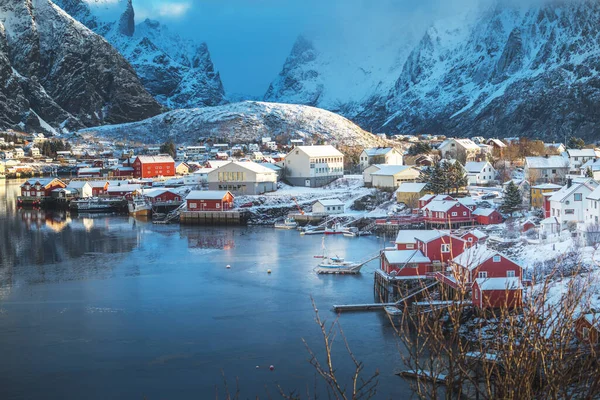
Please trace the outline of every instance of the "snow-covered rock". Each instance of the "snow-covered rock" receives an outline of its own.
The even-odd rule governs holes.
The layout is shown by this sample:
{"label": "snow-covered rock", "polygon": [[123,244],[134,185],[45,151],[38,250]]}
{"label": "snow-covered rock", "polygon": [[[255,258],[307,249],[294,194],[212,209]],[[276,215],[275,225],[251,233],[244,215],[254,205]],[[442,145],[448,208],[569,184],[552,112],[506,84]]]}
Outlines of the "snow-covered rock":
{"label": "snow-covered rock", "polygon": [[219,106],[171,111],[140,122],[86,129],[79,132],[84,135],[91,135],[99,137],[130,140],[152,144],[172,140],[178,144],[196,144],[200,138],[215,138],[224,139],[234,143],[238,142],[251,142],[266,136],[283,141],[287,138],[303,137],[312,142],[326,141],[333,145],[357,146],[375,146],[385,144],[377,136],[365,131],[347,119],[331,112],[309,106],[247,101]]}
{"label": "snow-covered rock", "polygon": [[[183,38],[159,22],[147,19],[135,25],[135,12],[131,0],[120,0],[107,5],[115,8],[121,14],[112,18],[100,15],[98,10],[83,0],[55,0],[55,2],[76,19],[104,37],[130,62],[147,90],[162,104],[170,108],[189,108],[225,104],[225,93],[219,74],[214,68],[207,45]],[[107,1],[100,0],[101,4]]]}
{"label": "snow-covered rock", "polygon": [[0,127],[54,133],[63,129],[72,129],[109,123],[119,123],[142,119],[158,114],[162,108],[143,87],[132,68],[122,56],[102,38],[74,20],[48,0],[0,0],[0,88]]}

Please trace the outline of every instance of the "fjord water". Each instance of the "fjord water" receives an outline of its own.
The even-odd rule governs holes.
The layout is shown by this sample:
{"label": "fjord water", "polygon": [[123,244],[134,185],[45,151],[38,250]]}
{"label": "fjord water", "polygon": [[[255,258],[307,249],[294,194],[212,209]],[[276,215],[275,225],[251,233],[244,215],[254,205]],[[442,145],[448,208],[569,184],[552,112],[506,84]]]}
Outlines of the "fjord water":
{"label": "fjord water", "polygon": [[[367,265],[360,276],[318,276],[311,271],[317,261],[312,256],[321,253],[321,236],[301,236],[295,231],[282,231],[261,227],[240,228],[158,225],[121,216],[71,216],[66,213],[16,209],[15,200],[19,190],[18,181],[0,182],[0,399],[118,399],[216,398],[225,398],[224,376],[230,391],[235,392],[237,378],[242,398],[278,398],[279,386],[286,392],[295,390],[304,398],[308,388],[313,391],[316,376],[302,338],[321,356],[322,342],[309,297],[314,297],[322,317],[334,321],[331,304],[373,302],[373,272],[378,262]],[[403,366],[391,324],[381,312],[343,314],[340,321],[356,357],[365,363],[365,377],[378,369],[381,375],[377,398],[403,398],[410,392],[407,383],[392,374]],[[392,239],[327,237],[326,242],[329,253],[356,260],[369,256]],[[351,376],[352,364],[339,340],[334,348],[334,361],[343,377]]]}

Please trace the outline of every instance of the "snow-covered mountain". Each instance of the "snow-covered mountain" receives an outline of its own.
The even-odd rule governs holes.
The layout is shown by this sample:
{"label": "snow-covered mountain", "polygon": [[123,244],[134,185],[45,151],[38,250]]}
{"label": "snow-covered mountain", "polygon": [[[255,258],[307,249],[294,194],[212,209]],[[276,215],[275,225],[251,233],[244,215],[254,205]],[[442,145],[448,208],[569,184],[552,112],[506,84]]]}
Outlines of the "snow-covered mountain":
{"label": "snow-covered mountain", "polygon": [[[333,80],[329,69],[332,64],[323,60],[332,58],[332,54],[325,54],[305,39],[300,39],[294,47],[282,70],[265,95],[265,99],[282,102],[304,103],[339,111],[344,115],[370,130],[394,133],[432,133],[462,136],[482,135],[489,136],[523,136],[551,138],[563,138],[565,134],[595,139],[600,123],[600,67],[600,2],[593,0],[555,0],[523,4],[510,0],[494,0],[481,9],[434,23],[409,52],[395,51],[397,55],[406,54],[399,69],[395,63],[383,65],[384,69],[375,74],[367,68],[364,80],[346,73],[347,68],[333,68],[340,76]],[[353,95],[337,96],[340,77],[345,79]],[[336,60],[337,66],[344,63],[345,58]]]}
{"label": "snow-covered mountain", "polygon": [[102,38],[74,20],[48,0],[0,0],[0,128],[9,128],[21,130],[55,132],[62,129],[76,129],[86,126],[133,121],[156,115],[161,111],[161,107],[143,87],[132,68],[122,56]]}
{"label": "snow-covered mountain", "polygon": [[[218,72],[215,71],[206,43],[196,43],[172,32],[164,25],[156,21],[147,19],[136,25],[134,7],[131,0],[119,0],[115,1],[99,0],[95,6],[84,0],[55,0],[55,3],[76,19],[107,39],[132,65],[147,90],[162,104],[170,108],[187,108],[218,105],[226,102],[224,89]],[[116,15],[105,16],[100,14],[102,4],[117,10]]]}
{"label": "snow-covered mountain", "polygon": [[355,146],[357,148],[364,146],[375,146],[385,144],[381,139],[363,130],[355,124],[343,117],[328,111],[308,106],[248,101],[213,107],[171,111],[140,122],[86,129],[79,132],[83,135],[137,141],[150,144],[162,143],[169,139],[179,144],[196,144],[200,138],[213,138],[226,139],[232,142],[249,142],[265,137],[284,139],[302,137],[313,143],[323,140],[335,145]]}

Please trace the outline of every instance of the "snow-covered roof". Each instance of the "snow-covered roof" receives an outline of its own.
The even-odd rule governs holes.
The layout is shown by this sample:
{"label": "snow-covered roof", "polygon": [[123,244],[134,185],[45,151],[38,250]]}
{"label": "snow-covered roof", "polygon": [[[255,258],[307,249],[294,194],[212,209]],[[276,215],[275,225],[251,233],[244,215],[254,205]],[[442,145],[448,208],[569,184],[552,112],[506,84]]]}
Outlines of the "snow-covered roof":
{"label": "snow-covered roof", "polygon": [[256,173],[260,173],[273,174],[277,173],[274,170],[267,167],[262,164],[250,161],[245,161],[247,162],[234,162],[234,164],[241,167],[252,171]]}
{"label": "snow-covered roof", "polygon": [[405,183],[401,183],[400,187],[398,188],[396,192],[399,193],[418,193],[424,190],[427,185],[427,183],[419,183],[403,182]]}
{"label": "snow-covered roof", "polygon": [[442,148],[453,141],[460,145],[466,149],[473,150],[479,150],[480,148],[477,144],[470,139],[454,139],[450,138],[452,139],[447,139],[442,143],[440,144],[439,148]]}
{"label": "snow-covered roof", "polygon": [[218,168],[201,168],[191,173],[194,174],[207,174],[216,169]]}
{"label": "snow-covered roof", "polygon": [[458,201],[454,200],[433,200],[424,207],[422,209],[427,210],[435,212],[446,212],[456,205],[456,204],[460,204]]}
{"label": "snow-covered roof", "polygon": [[392,176],[403,172],[407,170],[413,169],[413,167],[411,166],[397,165],[381,165],[379,170],[370,174],[373,176]]}
{"label": "snow-covered roof", "polygon": [[67,184],[67,188],[72,189],[80,189],[84,187],[87,183],[88,185],[90,184],[86,181],[70,181],[68,185]]}
{"label": "snow-covered roof", "polygon": [[88,182],[92,188],[104,188],[104,186],[109,182],[107,181],[88,181]]}
{"label": "snow-covered roof", "polygon": [[474,215],[489,217],[492,213],[496,212],[496,209],[492,208],[477,208],[471,213]]}
{"label": "snow-covered roof", "polygon": [[565,200],[568,196],[577,191],[581,189],[587,188],[591,193],[598,185],[592,179],[588,179],[581,182],[573,182],[570,187],[566,185],[558,191],[553,194],[549,200],[552,201],[556,201],[561,202]]}
{"label": "snow-covered roof", "polygon": [[587,168],[591,168],[593,172],[594,171],[599,171],[600,169],[600,159],[595,158],[590,160],[589,160],[584,164],[582,165],[580,169],[583,170],[587,170]]}
{"label": "snow-covered roof", "polygon": [[79,168],[78,170],[78,174],[100,173],[101,172],[101,168]]}
{"label": "snow-covered roof", "polygon": [[560,225],[560,224],[557,218],[553,216],[545,219],[540,222],[541,225]]}
{"label": "snow-covered roof", "polygon": [[121,184],[120,186],[118,185],[109,185],[107,192],[133,192],[142,188],[140,184]]}
{"label": "snow-covered roof", "polygon": [[496,278],[478,278],[475,280],[481,291],[504,290],[517,290],[523,288],[521,280],[519,277],[498,277]]}
{"label": "snow-covered roof", "polygon": [[229,193],[231,192],[227,191],[206,191],[194,190],[187,195],[186,200],[220,200],[224,198]]}
{"label": "snow-covered roof", "polygon": [[592,200],[600,200],[600,186],[599,186],[590,193],[586,198]]}
{"label": "snow-covered roof", "polygon": [[476,206],[476,204],[475,200],[471,197],[463,197],[465,198],[461,198],[457,199],[460,203],[466,206]]}
{"label": "snow-covered roof", "polygon": [[295,147],[292,151],[301,150],[310,157],[316,157],[339,156],[344,156],[341,152],[334,147],[330,145],[317,145],[313,146],[299,146]]}
{"label": "snow-covered roof", "polygon": [[418,200],[423,201],[427,201],[434,198],[436,196],[432,194],[427,194],[423,196]]}
{"label": "snow-covered roof", "polygon": [[487,162],[467,162],[465,165],[465,169],[466,169],[468,173],[481,173],[484,168],[490,163]]}
{"label": "snow-covered roof", "polygon": [[593,149],[569,149],[565,151],[568,155],[570,157],[597,157],[597,152]]}
{"label": "snow-covered roof", "polygon": [[338,199],[325,199],[321,200],[316,200],[318,201],[314,204],[319,203],[324,206],[340,206],[345,204],[340,200]]}
{"label": "snow-covered roof", "polygon": [[220,160],[209,160],[208,162],[211,168],[218,168],[225,165],[230,163],[232,161]]}
{"label": "snow-covered roof", "polygon": [[399,265],[397,264],[416,263],[429,263],[432,261],[427,257],[419,250],[395,250],[393,251],[384,251],[384,255],[390,264]]}
{"label": "snow-covered roof", "polygon": [[452,262],[467,269],[472,270],[476,268],[491,258],[495,256],[500,256],[510,261],[518,266],[518,264],[499,252],[490,248],[485,245],[477,245],[472,247],[465,249],[465,251],[453,259]]}
{"label": "snow-covered roof", "polygon": [[447,236],[451,233],[449,231],[437,230],[426,230],[424,231],[417,231],[415,235],[415,239],[424,243],[428,243],[432,241],[433,240],[446,236]]}
{"label": "snow-covered roof", "polygon": [[544,183],[546,184],[542,184],[531,187],[535,189],[550,190],[557,190],[562,188],[562,186],[560,185],[555,184],[551,183]]}
{"label": "snow-covered roof", "polygon": [[376,148],[368,148],[364,149],[364,152],[370,157],[372,157],[380,155],[384,155],[394,150],[392,149],[394,148],[387,148],[380,147]]}
{"label": "snow-covered roof", "polygon": [[549,156],[547,157],[526,157],[525,162],[529,169],[530,168],[538,169],[545,168],[569,168],[569,161],[567,158],[560,156]]}
{"label": "snow-covered roof", "polygon": [[501,140],[497,139],[489,139],[488,142],[489,145],[490,143],[497,146],[501,148],[507,147]]}
{"label": "snow-covered roof", "polygon": [[56,179],[57,178],[31,178],[33,179],[29,179],[25,182],[32,186],[37,184],[38,183],[42,186],[46,186]]}
{"label": "snow-covered roof", "polygon": [[136,157],[136,159],[138,159],[143,163],[164,163],[171,162],[175,163],[172,157],[168,155],[159,155],[153,156],[145,155],[141,155]]}
{"label": "snow-covered roof", "polygon": [[397,235],[395,243],[397,244],[416,243],[416,241],[415,237],[420,234],[424,232],[426,232],[422,230],[399,230],[398,234]]}
{"label": "snow-covered roof", "polygon": [[488,235],[484,232],[478,229],[474,229],[467,232],[462,236],[464,236],[468,234],[472,234],[474,236],[478,239],[483,239],[488,237]]}

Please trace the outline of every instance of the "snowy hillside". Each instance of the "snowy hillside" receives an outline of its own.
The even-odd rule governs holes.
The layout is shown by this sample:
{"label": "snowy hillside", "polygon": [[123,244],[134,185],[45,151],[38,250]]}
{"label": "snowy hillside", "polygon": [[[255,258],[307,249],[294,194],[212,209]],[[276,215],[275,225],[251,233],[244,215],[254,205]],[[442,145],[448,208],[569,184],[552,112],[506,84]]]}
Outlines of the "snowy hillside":
{"label": "snowy hillside", "polygon": [[252,142],[262,137],[305,138],[315,143],[322,139],[334,145],[339,144],[350,146],[372,146],[384,143],[379,138],[363,130],[349,120],[328,111],[307,106],[259,102],[240,102],[221,106],[172,111],[140,122],[86,129],[79,132],[84,135],[136,141],[144,143],[162,143],[169,139],[179,144],[195,144],[201,138],[222,138],[232,142]]}
{"label": "snowy hillside", "polygon": [[[591,0],[564,0],[523,4],[506,0],[492,0],[480,9],[473,9],[434,23],[410,49],[373,42],[374,51],[356,54],[344,52],[343,46],[339,49],[320,49],[318,43],[302,38],[297,41],[280,74],[265,94],[265,99],[279,102],[307,104],[337,111],[369,130],[393,133],[429,133],[462,136],[525,136],[557,139],[566,133],[593,139],[600,124],[600,81],[597,67],[600,60],[600,2]],[[411,44],[410,40],[398,37],[398,43]]]}
{"label": "snowy hillside", "polygon": [[76,19],[104,37],[131,63],[145,87],[160,103],[170,108],[188,108],[224,104],[225,94],[219,73],[215,71],[207,45],[182,38],[158,22],[147,19],[139,24],[135,25],[135,11],[131,0],[88,2],[84,0],[55,0],[57,4]]}
{"label": "snowy hillside", "polygon": [[86,126],[133,121],[159,114],[161,107],[145,90],[131,67],[123,57],[102,38],[74,20],[48,0],[0,0],[0,103],[0,128],[11,128],[21,130],[55,133],[63,129],[76,129]]}

